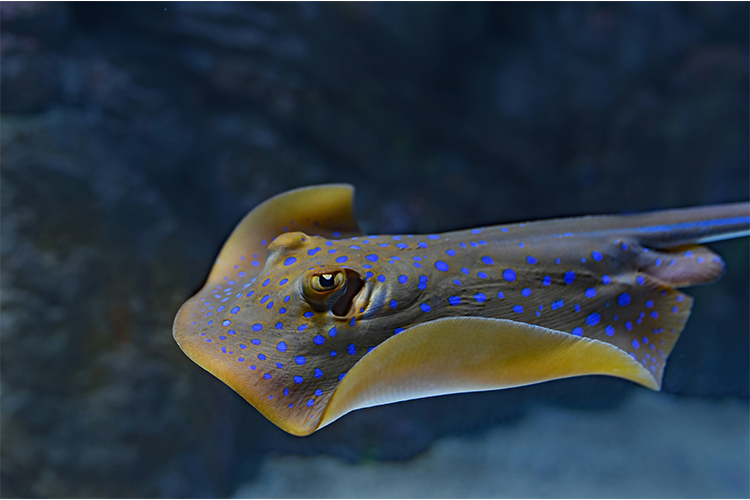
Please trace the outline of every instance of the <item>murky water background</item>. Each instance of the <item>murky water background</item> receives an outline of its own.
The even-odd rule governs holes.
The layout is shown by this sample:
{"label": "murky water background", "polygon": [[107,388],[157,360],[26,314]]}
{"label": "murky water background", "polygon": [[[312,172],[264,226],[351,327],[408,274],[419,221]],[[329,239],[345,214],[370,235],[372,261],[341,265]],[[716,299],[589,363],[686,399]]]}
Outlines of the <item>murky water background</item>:
{"label": "murky water background", "polygon": [[0,144],[1,206],[1,495],[5,497],[427,496],[669,496],[748,497],[748,454],[748,240],[712,244],[727,262],[727,275],[714,285],[688,290],[696,299],[694,312],[667,366],[663,393],[649,393],[621,380],[590,377],[511,390],[433,398],[355,412],[308,438],[294,438],[275,428],[224,385],[190,362],[171,339],[171,323],[178,308],[203,282],[218,250],[235,223],[256,204],[286,189],[323,182],[349,182],[357,187],[356,209],[369,232],[433,232],[502,222],[591,213],[612,213],[737,201],[748,198],[748,3],[547,4],[350,3],[4,3],[0,4],[1,54]]}

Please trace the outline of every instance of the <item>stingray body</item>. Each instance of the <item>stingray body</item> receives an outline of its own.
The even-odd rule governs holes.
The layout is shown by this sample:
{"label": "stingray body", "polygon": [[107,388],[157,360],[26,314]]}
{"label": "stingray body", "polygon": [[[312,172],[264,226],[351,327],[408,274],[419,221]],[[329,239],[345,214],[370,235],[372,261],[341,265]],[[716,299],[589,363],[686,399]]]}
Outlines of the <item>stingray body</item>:
{"label": "stingray body", "polygon": [[275,424],[294,435],[307,435],[354,409],[433,395],[504,388],[587,374],[613,375],[659,390],[666,361],[690,313],[692,299],[675,288],[714,281],[723,274],[724,262],[701,243],[746,235],[750,232],[750,204],[744,203],[620,216],[593,216],[504,225],[429,235],[361,235],[352,212],[352,187],[345,185],[324,185],[289,191],[263,203],[244,218],[224,245],[204,287],[183,305],[174,323],[174,337],[186,355],[230,386]]}

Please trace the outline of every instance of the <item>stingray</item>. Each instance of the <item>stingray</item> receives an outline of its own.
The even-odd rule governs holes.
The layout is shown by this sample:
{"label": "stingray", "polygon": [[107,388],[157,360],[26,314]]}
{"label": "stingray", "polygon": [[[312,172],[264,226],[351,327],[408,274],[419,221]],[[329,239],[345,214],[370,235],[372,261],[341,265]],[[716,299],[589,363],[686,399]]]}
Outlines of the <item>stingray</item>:
{"label": "stingray", "polygon": [[276,425],[294,435],[308,435],[355,409],[436,395],[507,388],[569,377],[595,374],[619,377],[659,391],[666,362],[689,316],[693,300],[678,288],[712,282],[725,272],[722,259],[702,244],[750,234],[750,202],[634,214],[577,217],[484,227],[436,234],[362,235],[352,211],[353,187],[346,185],[320,185],[285,192],[259,205],[240,222],[221,250],[203,288],[183,305],[174,322],[173,335],[182,350],[195,362],[227,384]]}

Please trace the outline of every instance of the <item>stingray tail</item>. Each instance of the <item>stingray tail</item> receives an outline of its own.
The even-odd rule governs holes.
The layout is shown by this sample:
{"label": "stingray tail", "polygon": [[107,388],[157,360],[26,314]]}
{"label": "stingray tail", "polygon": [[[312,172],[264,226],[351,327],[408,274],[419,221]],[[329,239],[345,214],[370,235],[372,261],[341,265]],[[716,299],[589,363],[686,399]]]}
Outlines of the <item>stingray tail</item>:
{"label": "stingray tail", "polygon": [[660,211],[631,217],[637,228],[633,230],[640,244],[647,248],[665,249],[689,245],[693,245],[746,236],[750,235],[750,202],[737,203],[694,208]]}
{"label": "stingray tail", "polygon": [[638,259],[640,272],[651,277],[664,284],[673,287],[681,287],[709,283],[721,277],[724,271],[724,263],[720,256],[701,244],[709,242],[734,238],[750,235],[750,202],[655,212],[631,217],[636,226],[630,233],[631,240],[644,249]]}

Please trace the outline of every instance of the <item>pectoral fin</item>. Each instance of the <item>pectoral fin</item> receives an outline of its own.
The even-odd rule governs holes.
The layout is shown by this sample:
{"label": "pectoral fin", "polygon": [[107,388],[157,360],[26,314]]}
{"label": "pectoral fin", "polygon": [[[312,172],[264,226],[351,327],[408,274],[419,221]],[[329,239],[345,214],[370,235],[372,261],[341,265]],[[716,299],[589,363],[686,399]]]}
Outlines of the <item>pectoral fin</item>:
{"label": "pectoral fin", "polygon": [[208,279],[208,284],[218,283],[228,276],[236,276],[238,271],[244,271],[249,276],[257,275],[265,263],[268,244],[281,233],[296,231],[337,239],[351,237],[361,234],[353,211],[353,186],[345,184],[330,184],[297,189],[280,194],[264,202],[251,211],[236,227],[219,254]]}
{"label": "pectoral fin", "polygon": [[506,388],[583,375],[599,374],[621,377],[653,389],[659,390],[658,382],[643,366],[622,350],[610,344],[541,327],[509,320],[472,317],[440,319],[415,326],[385,341],[356,364],[347,374],[335,391],[321,420],[321,427],[356,409],[429,396]]}

